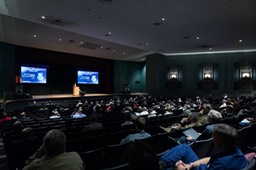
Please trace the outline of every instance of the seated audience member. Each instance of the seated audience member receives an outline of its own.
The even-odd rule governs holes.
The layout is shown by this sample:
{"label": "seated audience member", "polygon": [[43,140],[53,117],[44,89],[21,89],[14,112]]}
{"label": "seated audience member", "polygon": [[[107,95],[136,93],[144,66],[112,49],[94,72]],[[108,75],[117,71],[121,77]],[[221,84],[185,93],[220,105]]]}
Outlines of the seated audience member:
{"label": "seated audience member", "polygon": [[214,124],[213,135],[214,143],[219,152],[212,156],[200,159],[197,156],[193,151],[190,146],[185,144],[179,145],[171,149],[160,158],[160,163],[163,168],[169,169],[175,166],[177,167],[177,170],[183,170],[187,169],[188,170],[193,168],[199,170],[205,170],[203,169],[214,170],[227,169],[238,170],[242,169],[247,166],[248,162],[243,154],[240,149],[236,147],[236,143],[237,133],[236,129],[226,124]]}
{"label": "seated audience member", "polygon": [[4,121],[11,121],[11,118],[7,113],[3,112],[5,113],[1,113],[0,116],[0,129],[2,126]]}
{"label": "seated audience member", "polygon": [[129,152],[129,169],[132,170],[159,170],[159,164],[158,159],[155,152],[153,150],[151,146],[141,141],[135,141],[131,146]]}
{"label": "seated audience member", "polygon": [[200,126],[202,125],[198,122],[197,121],[198,117],[198,113],[196,112],[190,112],[189,114],[188,112],[188,117],[186,118],[182,118],[182,120],[180,122],[176,123],[175,124],[175,129],[173,125],[170,127],[166,127],[158,126],[161,128],[165,131],[168,132],[172,131],[174,129],[178,130],[181,129],[186,129],[196,126]]}
{"label": "seated audience member", "polygon": [[[198,140],[203,140],[211,138],[212,136],[214,124],[221,122],[222,118],[222,116],[220,112],[216,110],[213,110],[213,109],[209,111],[208,116],[208,121],[209,123],[202,132],[198,138]],[[178,142],[182,144],[185,143],[189,144],[189,143],[193,142],[193,140],[190,136],[186,137],[184,136],[180,138]]]}
{"label": "seated audience member", "polygon": [[97,119],[97,115],[95,114],[91,114],[90,117],[90,123],[84,126],[83,131],[84,132],[96,130],[100,130],[104,128],[103,127],[102,123],[98,122]]}
{"label": "seated audience member", "polygon": [[21,133],[23,139],[16,141],[9,146],[7,152],[8,162],[9,168],[10,170],[18,168],[22,168],[24,165],[26,160],[37,150],[40,145],[38,141],[34,135],[33,129],[29,127],[27,127],[23,129]]}
{"label": "seated audience member", "polygon": [[135,122],[135,126],[137,131],[138,132],[134,134],[130,134],[121,141],[121,144],[127,143],[131,141],[143,139],[152,136],[149,133],[145,132],[146,124],[146,120],[142,117],[138,117]]}
{"label": "seated audience member", "polygon": [[208,122],[208,114],[211,109],[212,109],[210,104],[204,104],[202,105],[202,109],[199,113],[199,117],[197,121],[202,125],[209,123]]}
{"label": "seated audience member", "polygon": [[74,118],[86,118],[86,116],[82,111],[82,107],[79,107],[78,111],[74,111],[71,116]]}
{"label": "seated audience member", "polygon": [[53,115],[48,118],[52,119],[56,119],[61,118],[61,116],[57,110],[54,110],[53,113]]}
{"label": "seated audience member", "polygon": [[125,122],[120,125],[123,127],[127,125],[131,125],[135,124],[131,121],[132,117],[131,119],[131,113],[130,115],[129,111],[125,112],[125,114],[124,119],[125,117]]}
{"label": "seated audience member", "polygon": [[45,170],[84,170],[84,164],[80,157],[78,153],[74,152],[65,152],[66,146],[66,137],[65,135],[62,131],[55,129],[48,131],[43,140],[43,144],[34,155],[29,158],[26,163],[23,169],[24,170],[38,170],[36,169]]}
{"label": "seated audience member", "polygon": [[22,121],[27,121],[31,120],[30,117],[27,116],[26,112],[21,112],[20,115],[19,120]]}
{"label": "seated audience member", "polygon": [[157,112],[152,108],[154,107],[152,107],[148,109],[148,113],[149,113],[147,117],[149,118],[153,117],[157,117]]}

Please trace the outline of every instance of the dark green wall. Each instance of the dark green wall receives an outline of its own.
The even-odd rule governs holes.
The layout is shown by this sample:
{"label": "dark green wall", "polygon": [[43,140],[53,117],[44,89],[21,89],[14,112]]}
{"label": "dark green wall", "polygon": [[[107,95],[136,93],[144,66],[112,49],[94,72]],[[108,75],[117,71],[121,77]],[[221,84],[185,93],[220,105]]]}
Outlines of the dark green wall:
{"label": "dark green wall", "polygon": [[[167,56],[156,54],[148,55],[146,61],[147,68],[146,77],[146,89],[154,95],[171,96],[192,96],[199,95],[206,96],[210,94],[216,95],[220,95],[224,93],[241,95],[238,89],[234,89],[234,84],[238,77],[238,71],[235,65],[246,61],[253,64],[254,74],[255,70],[256,53],[230,53],[228,54],[216,54],[200,55],[178,56]],[[202,64],[212,63],[215,67],[215,80],[219,88],[210,92],[206,92],[198,88],[198,83],[200,80],[200,76],[199,69]],[[175,90],[171,89],[166,86],[168,79],[168,73],[169,69],[172,64],[180,66],[182,75],[181,82],[183,87],[179,90]],[[245,95],[253,95],[256,91],[252,91],[249,93],[245,93]],[[255,80],[255,74],[253,76],[254,80]]]}
{"label": "dark green wall", "polygon": [[145,90],[145,83],[146,67],[145,62],[133,62],[119,61],[115,61],[114,64],[114,90],[117,94],[118,93],[123,91],[123,86],[124,84],[128,84],[131,92],[144,92]]}
{"label": "dark green wall", "polygon": [[5,91],[7,93],[5,94],[13,93],[15,84],[15,46],[9,44],[1,43],[0,44],[0,98],[2,98]]}

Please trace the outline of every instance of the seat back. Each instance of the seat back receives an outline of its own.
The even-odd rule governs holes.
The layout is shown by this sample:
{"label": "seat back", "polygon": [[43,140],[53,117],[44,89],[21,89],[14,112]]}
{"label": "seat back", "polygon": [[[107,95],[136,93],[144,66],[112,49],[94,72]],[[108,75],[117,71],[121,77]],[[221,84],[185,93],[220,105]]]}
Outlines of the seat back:
{"label": "seat back", "polygon": [[96,170],[100,169],[100,166],[102,162],[104,153],[104,147],[100,147],[102,148],[98,148],[94,150],[84,152],[80,152],[79,154],[85,165],[85,169],[90,170]]}
{"label": "seat back", "polygon": [[113,145],[108,145],[106,146],[104,155],[103,159],[102,168],[107,168],[116,166],[121,165],[127,163],[128,163],[129,155],[129,150],[132,142],[129,142],[129,143]]}
{"label": "seat back", "polygon": [[202,158],[211,156],[212,151],[214,143],[213,142],[213,138],[208,138],[210,139],[202,140],[198,140],[194,142],[190,145],[193,150],[199,158],[199,159]]}

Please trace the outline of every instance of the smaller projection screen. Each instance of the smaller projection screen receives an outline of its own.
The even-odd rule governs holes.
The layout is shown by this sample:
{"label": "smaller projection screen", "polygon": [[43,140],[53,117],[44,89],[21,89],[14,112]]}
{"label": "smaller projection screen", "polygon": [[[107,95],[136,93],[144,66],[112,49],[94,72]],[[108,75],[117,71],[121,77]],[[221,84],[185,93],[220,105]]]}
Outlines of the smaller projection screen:
{"label": "smaller projection screen", "polygon": [[78,70],[77,74],[78,78],[78,82],[76,83],[81,84],[99,84],[99,72],[95,71],[88,71]]}
{"label": "smaller projection screen", "polygon": [[42,67],[35,67],[21,66],[21,82],[24,83],[41,84],[46,84],[47,82],[47,69]]}

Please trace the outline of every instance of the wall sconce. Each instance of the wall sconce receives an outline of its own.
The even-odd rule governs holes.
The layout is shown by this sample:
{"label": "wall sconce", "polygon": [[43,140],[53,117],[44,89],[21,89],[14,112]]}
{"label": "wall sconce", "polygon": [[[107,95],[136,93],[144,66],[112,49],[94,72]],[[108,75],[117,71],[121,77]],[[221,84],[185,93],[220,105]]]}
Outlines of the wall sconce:
{"label": "wall sconce", "polygon": [[252,64],[249,62],[245,62],[241,64],[240,65],[240,79],[248,79],[252,78]]}
{"label": "wall sconce", "polygon": [[204,73],[204,77],[202,78],[207,79],[208,79],[212,78],[212,74],[210,73]]}
{"label": "wall sconce", "polygon": [[202,72],[203,76],[202,74],[203,78],[204,79],[213,79],[214,78],[213,71],[213,65],[211,64],[204,64],[203,67]]}
{"label": "wall sconce", "polygon": [[251,78],[251,73],[249,72],[241,72],[241,78]]}
{"label": "wall sconce", "polygon": [[171,65],[170,68],[169,72],[168,79],[177,79],[178,81],[179,77],[179,66],[177,65]]}
{"label": "wall sconce", "polygon": [[177,74],[171,74],[171,79],[177,79]]}

